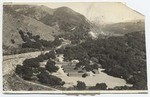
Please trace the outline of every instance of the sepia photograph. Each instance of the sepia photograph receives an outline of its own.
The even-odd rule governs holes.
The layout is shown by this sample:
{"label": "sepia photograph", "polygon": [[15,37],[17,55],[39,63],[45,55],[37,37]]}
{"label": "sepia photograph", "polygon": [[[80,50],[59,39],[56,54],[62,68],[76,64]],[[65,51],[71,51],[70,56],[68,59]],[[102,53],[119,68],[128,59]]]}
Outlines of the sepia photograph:
{"label": "sepia photograph", "polygon": [[145,33],[145,16],[137,11],[128,7],[125,3],[119,2],[33,2],[4,2],[3,6],[2,41],[3,59],[2,66],[3,88],[3,93],[75,93],[116,93],[147,93],[148,89],[147,80],[147,75]]}

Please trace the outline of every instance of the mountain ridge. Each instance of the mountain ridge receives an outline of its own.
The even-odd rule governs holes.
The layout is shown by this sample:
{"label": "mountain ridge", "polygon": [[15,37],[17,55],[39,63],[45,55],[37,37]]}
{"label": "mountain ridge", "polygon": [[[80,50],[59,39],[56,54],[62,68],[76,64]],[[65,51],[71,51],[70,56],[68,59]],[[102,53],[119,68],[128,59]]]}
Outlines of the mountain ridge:
{"label": "mountain ridge", "polygon": [[[87,24],[85,23],[86,21],[84,16],[76,12],[69,8],[63,7],[62,7],[58,9],[50,9],[50,8],[43,6],[25,5],[4,5],[3,17],[3,47],[5,47],[5,50],[10,49],[16,48],[20,48],[22,43],[24,43],[21,38],[19,34],[19,30],[21,30],[24,32],[29,32],[34,35],[34,36],[39,35],[41,39],[48,41],[53,41],[57,35],[59,35],[65,33],[71,33],[73,27],[82,26],[87,26],[88,28],[88,22]],[[60,17],[62,16],[66,17],[64,18]],[[51,10],[49,12],[48,8],[49,9]],[[66,9],[68,10],[66,13]],[[71,10],[71,14],[70,12]],[[82,23],[81,21],[82,19]]]}

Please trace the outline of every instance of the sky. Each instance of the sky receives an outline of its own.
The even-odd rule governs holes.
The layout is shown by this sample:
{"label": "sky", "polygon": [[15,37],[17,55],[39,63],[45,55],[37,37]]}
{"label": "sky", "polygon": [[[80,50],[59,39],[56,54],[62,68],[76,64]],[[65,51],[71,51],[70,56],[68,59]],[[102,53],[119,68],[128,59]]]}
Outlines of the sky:
{"label": "sky", "polygon": [[115,23],[121,22],[130,21],[138,19],[144,19],[144,16],[141,14],[133,10],[125,5],[125,4],[117,2],[85,2],[87,3],[83,2],[51,2],[47,3],[35,3],[38,5],[44,5],[50,8],[56,8],[64,6],[68,7],[82,14],[89,19],[89,20],[94,21],[100,24],[104,24]]}
{"label": "sky", "polygon": [[70,2],[66,3],[65,2],[63,3],[52,3],[42,4],[44,5],[51,8],[57,8],[62,6],[66,6],[82,14],[88,18],[89,20],[98,22],[103,24],[104,23],[115,23],[127,21],[131,21],[137,19],[144,19],[144,16],[141,14],[135,11],[128,7],[124,4],[123,3],[113,2],[114,3],[110,2],[104,3],[105,2],[97,3],[68,3]]}

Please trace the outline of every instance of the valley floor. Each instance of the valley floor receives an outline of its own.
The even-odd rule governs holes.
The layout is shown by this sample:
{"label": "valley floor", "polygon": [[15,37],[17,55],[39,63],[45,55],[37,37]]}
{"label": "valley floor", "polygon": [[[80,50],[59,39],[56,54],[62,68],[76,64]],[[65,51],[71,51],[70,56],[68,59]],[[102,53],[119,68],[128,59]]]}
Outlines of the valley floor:
{"label": "valley floor", "polygon": [[[3,56],[3,85],[4,91],[17,90],[17,91],[26,90],[30,90],[30,88],[34,90],[34,91],[39,90],[56,90],[50,87],[39,84],[36,84],[32,82],[25,81],[15,75],[14,71],[17,64],[22,64],[23,60],[25,60],[27,58],[33,58],[41,54],[40,50],[39,52],[33,52],[22,54],[13,55]],[[77,84],[77,81],[83,81],[88,86],[95,86],[96,83],[106,83],[109,89],[110,88],[114,88],[116,86],[125,86],[123,85],[132,86],[128,84],[126,84],[126,81],[124,79],[118,78],[111,76],[107,75],[106,73],[102,72],[102,69],[99,69],[99,74],[95,74],[91,76],[87,76],[86,78],[82,78],[81,76],[67,76],[65,72],[64,74],[63,68],[60,67],[64,64],[55,64],[59,66],[59,70],[55,73],[51,74],[60,78],[64,81],[65,81],[64,87],[66,87],[67,88]]]}

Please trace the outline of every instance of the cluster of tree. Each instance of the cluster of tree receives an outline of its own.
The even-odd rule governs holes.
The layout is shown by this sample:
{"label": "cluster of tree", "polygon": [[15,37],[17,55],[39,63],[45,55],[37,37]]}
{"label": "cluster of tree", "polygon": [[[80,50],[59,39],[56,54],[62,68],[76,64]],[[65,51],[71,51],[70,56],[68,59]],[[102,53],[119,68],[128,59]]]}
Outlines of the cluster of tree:
{"label": "cluster of tree", "polygon": [[53,86],[58,85],[62,86],[66,83],[63,81],[62,80],[62,79],[52,75],[49,75],[49,73],[45,71],[42,72],[36,76],[39,78],[39,82],[41,82],[43,84],[50,85],[48,86]]}
{"label": "cluster of tree", "polygon": [[[60,35],[59,36],[71,41],[72,44],[78,44],[82,41],[88,38],[89,38],[88,32],[90,31],[89,27],[83,25],[80,25],[72,27],[72,30],[69,30],[69,33],[65,33]],[[66,27],[68,26],[63,26]],[[68,29],[67,30],[68,32]]]}
{"label": "cluster of tree", "polygon": [[55,59],[56,57],[55,55],[55,51],[50,51],[44,54],[41,54],[35,58],[40,62],[44,62],[42,61],[50,59]]}
{"label": "cluster of tree", "polygon": [[57,38],[56,36],[54,41],[49,41],[42,39],[41,40],[39,35],[31,35],[33,34],[29,32],[25,32],[21,30],[19,30],[19,33],[21,37],[24,42],[23,44],[22,42],[22,48],[32,48],[36,49],[47,48],[51,48],[57,46],[59,46],[62,42],[63,41],[59,40],[58,36]]}
{"label": "cluster of tree", "polygon": [[146,59],[145,40],[145,35],[141,32],[134,32],[126,34],[123,36],[113,36],[105,39],[99,38],[96,40],[91,40],[89,39],[82,43],[77,45],[78,46],[67,47],[63,50],[64,52],[64,54],[65,60],[69,60],[76,59],[80,60],[80,63],[77,64],[77,67],[84,66],[88,70],[92,70],[91,66],[87,65],[90,63],[86,60],[90,60],[93,57],[97,59],[99,64],[101,64],[107,74],[118,77],[123,78],[129,83],[131,83],[133,84],[133,88],[131,89],[147,89],[147,83],[146,64]]}
{"label": "cluster of tree", "polygon": [[87,87],[85,83],[81,81],[77,81],[76,89],[79,90],[87,90],[85,89],[94,90],[106,90],[107,89],[107,85],[104,83],[97,83],[95,86]]}
{"label": "cluster of tree", "polygon": [[[38,57],[27,59],[24,60],[22,64],[24,65],[17,65],[16,68],[15,73],[19,75],[21,77],[26,80],[31,80],[32,82],[34,75],[38,80],[38,81],[42,83],[43,84],[45,84],[51,86],[60,85],[60,86],[64,85],[64,81],[63,83],[62,79],[59,78],[50,74],[50,73],[55,72],[58,70],[58,67],[54,65],[57,64],[53,61],[51,60],[54,59],[55,59],[55,51],[50,51],[50,52],[43,54],[39,55]],[[44,60],[48,60],[46,66],[45,64],[45,68],[41,67],[40,68],[40,63],[38,62],[43,62]]]}
{"label": "cluster of tree", "polygon": [[32,75],[33,77],[33,72],[31,67],[29,67],[22,65],[24,66],[18,65],[17,64],[15,72],[21,77],[26,80],[31,80]]}
{"label": "cluster of tree", "polygon": [[25,59],[23,62],[23,66],[28,67],[32,67],[30,68],[34,67],[32,68],[38,68],[40,65],[39,61],[35,58],[31,58],[29,59]]}
{"label": "cluster of tree", "polygon": [[99,68],[98,64],[90,64],[90,61],[88,60],[80,60],[79,63],[77,63],[75,68],[81,68],[81,66],[83,70],[84,69],[87,71],[93,71],[94,69],[98,69]]}
{"label": "cluster of tree", "polygon": [[35,58],[30,58],[32,59],[25,59],[22,64],[24,65],[17,65],[16,68],[15,72],[21,77],[26,80],[32,80],[33,74],[34,73],[36,72],[34,70],[40,67],[39,61]]}
{"label": "cluster of tree", "polygon": [[88,59],[89,56],[88,55],[85,49],[81,46],[74,46],[72,47],[67,47],[63,50],[64,52],[64,58],[65,56],[64,60],[71,60],[75,59],[79,60]]}

